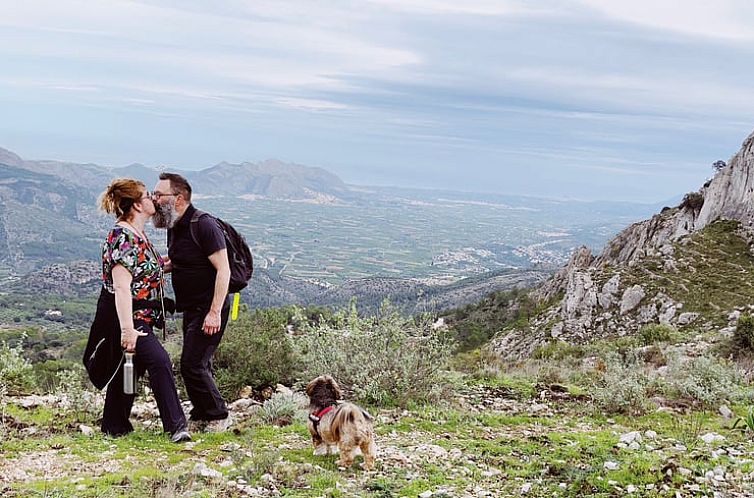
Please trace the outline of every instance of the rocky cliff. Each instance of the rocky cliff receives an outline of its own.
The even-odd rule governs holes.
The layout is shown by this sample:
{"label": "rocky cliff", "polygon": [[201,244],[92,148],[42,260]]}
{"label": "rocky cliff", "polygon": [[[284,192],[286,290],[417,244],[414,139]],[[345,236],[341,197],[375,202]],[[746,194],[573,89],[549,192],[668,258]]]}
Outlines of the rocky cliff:
{"label": "rocky cliff", "polygon": [[754,277],[754,261],[749,246],[754,237],[754,132],[744,142],[739,152],[698,191],[687,194],[678,207],[664,209],[650,219],[631,225],[610,241],[596,257],[586,247],[578,248],[567,265],[533,294],[544,310],[526,328],[503,331],[489,346],[504,357],[515,358],[529,354],[544,341],[584,342],[600,337],[632,334],[645,324],[662,323],[681,328],[704,328],[721,327],[725,333],[729,317],[734,317],[754,301],[750,283]]}

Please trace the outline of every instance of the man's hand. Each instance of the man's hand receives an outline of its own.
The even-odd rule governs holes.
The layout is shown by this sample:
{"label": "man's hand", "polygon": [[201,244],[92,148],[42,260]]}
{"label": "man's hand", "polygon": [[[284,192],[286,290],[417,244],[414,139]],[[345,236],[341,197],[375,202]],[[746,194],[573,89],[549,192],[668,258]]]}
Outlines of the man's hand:
{"label": "man's hand", "polygon": [[134,328],[126,328],[121,330],[121,346],[128,352],[134,352],[136,344],[138,337],[144,336],[148,335],[144,332],[142,332]]}
{"label": "man's hand", "polygon": [[164,257],[163,260],[163,271],[164,273],[168,273],[172,272],[173,268],[173,266],[172,262],[169,257]]}
{"label": "man's hand", "polygon": [[221,315],[220,311],[214,311],[210,310],[205,317],[203,324],[202,329],[206,335],[212,335],[220,331],[221,319]]}

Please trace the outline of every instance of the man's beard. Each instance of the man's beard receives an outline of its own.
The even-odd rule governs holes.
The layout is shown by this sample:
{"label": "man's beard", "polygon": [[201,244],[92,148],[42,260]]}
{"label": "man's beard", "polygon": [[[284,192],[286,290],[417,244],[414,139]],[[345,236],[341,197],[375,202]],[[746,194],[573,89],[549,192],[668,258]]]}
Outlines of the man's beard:
{"label": "man's beard", "polygon": [[179,217],[175,208],[175,204],[171,202],[164,204],[159,204],[155,203],[155,213],[152,219],[153,225],[157,228],[162,228],[171,229],[177,221]]}

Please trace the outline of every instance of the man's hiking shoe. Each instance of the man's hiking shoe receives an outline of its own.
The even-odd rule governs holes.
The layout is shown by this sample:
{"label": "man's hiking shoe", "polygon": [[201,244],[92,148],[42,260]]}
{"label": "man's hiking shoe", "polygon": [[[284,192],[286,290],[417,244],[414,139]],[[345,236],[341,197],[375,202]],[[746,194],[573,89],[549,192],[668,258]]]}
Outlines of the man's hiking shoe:
{"label": "man's hiking shoe", "polygon": [[175,443],[179,443],[191,441],[191,436],[189,432],[185,429],[179,429],[171,435],[171,442]]}

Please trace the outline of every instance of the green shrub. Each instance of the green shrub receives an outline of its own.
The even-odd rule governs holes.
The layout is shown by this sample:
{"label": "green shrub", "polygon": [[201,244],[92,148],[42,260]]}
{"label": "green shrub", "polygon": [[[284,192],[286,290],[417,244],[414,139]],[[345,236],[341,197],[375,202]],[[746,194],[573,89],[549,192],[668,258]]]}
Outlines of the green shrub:
{"label": "green shrub", "polygon": [[699,357],[683,361],[677,358],[671,360],[667,375],[659,381],[664,394],[689,401],[695,404],[710,408],[715,408],[725,401],[734,403],[744,400],[749,394],[743,386],[742,376],[734,364],[726,361],[708,357]]}
{"label": "green shrub", "polygon": [[584,356],[585,352],[584,348],[561,341],[550,341],[543,345],[537,346],[531,355],[533,359],[554,360],[560,360],[571,357],[574,358],[580,358]]}
{"label": "green shrub", "polygon": [[739,317],[733,336],[733,344],[736,349],[736,353],[746,352],[750,352],[754,351],[754,318],[750,315],[743,315]]}
{"label": "green shrub", "polygon": [[483,367],[483,360],[482,351],[479,349],[475,349],[470,351],[461,352],[454,354],[451,360],[450,366],[453,370],[469,374],[477,374]]}
{"label": "green shrub", "polygon": [[704,196],[699,192],[690,192],[685,195],[679,207],[682,209],[688,207],[695,211],[699,211],[704,203]]}
{"label": "green shrub", "polygon": [[240,389],[248,385],[257,390],[280,383],[289,384],[296,378],[297,364],[296,357],[287,329],[291,319],[296,312],[294,308],[256,310],[251,313],[241,313],[238,320],[229,323],[215,356],[216,379],[220,390],[224,396],[234,399]]}
{"label": "green shrub", "polygon": [[596,405],[608,413],[617,413],[635,415],[643,414],[654,405],[648,400],[652,381],[636,358],[630,355],[623,360],[618,354],[608,355],[605,361],[605,369],[603,378],[594,389],[594,400]]}
{"label": "green shrub", "polygon": [[4,390],[10,395],[27,394],[33,391],[36,386],[31,363],[23,356],[23,343],[27,337],[23,336],[15,346],[10,346],[4,341],[0,342],[0,385],[4,386]]}
{"label": "green shrub", "polygon": [[437,397],[451,383],[445,370],[455,343],[445,327],[433,329],[431,317],[409,318],[402,316],[395,307],[386,302],[381,307],[378,315],[373,317],[359,317],[354,302],[349,309],[335,314],[332,319],[313,326],[306,323],[296,341],[303,359],[302,366],[303,380],[307,381],[322,374],[332,375],[345,390],[361,401],[381,405],[405,405],[410,402],[423,402]]}
{"label": "green shrub", "polygon": [[42,393],[53,393],[57,392],[59,385],[59,373],[64,371],[74,369],[80,365],[69,360],[49,360],[32,364],[32,367],[36,385]]}
{"label": "green shrub", "polygon": [[644,345],[651,345],[660,342],[668,342],[673,338],[676,333],[676,329],[670,325],[664,324],[649,324],[642,327],[639,331],[639,338]]}
{"label": "green shrub", "polygon": [[61,398],[61,405],[66,413],[73,415],[77,422],[86,422],[93,423],[101,412],[103,405],[103,398],[93,391],[89,389],[90,384],[85,372],[83,366],[76,365],[75,367],[59,371],[56,376],[55,383],[57,389],[57,393]]}
{"label": "green shrub", "polygon": [[294,422],[298,422],[305,423],[307,419],[307,409],[308,401],[307,397],[300,393],[293,392],[291,393],[275,393],[268,401],[267,399],[259,411],[259,416],[263,422],[274,425],[281,426],[289,425]]}
{"label": "green shrub", "polygon": [[661,347],[656,345],[652,345],[647,347],[640,350],[641,357],[645,363],[650,365],[656,368],[663,366],[667,364],[667,360],[666,356]]}
{"label": "green shrub", "polygon": [[605,411],[628,414],[642,414],[653,405],[647,400],[656,394],[661,394],[667,398],[686,402],[706,408],[715,408],[725,402],[736,403],[746,400],[751,397],[751,391],[744,387],[743,377],[733,363],[709,357],[700,357],[688,359],[670,358],[666,372],[662,375],[647,372],[645,363],[635,354],[623,356],[614,353],[606,359],[604,376],[595,388],[594,395],[595,403]]}

